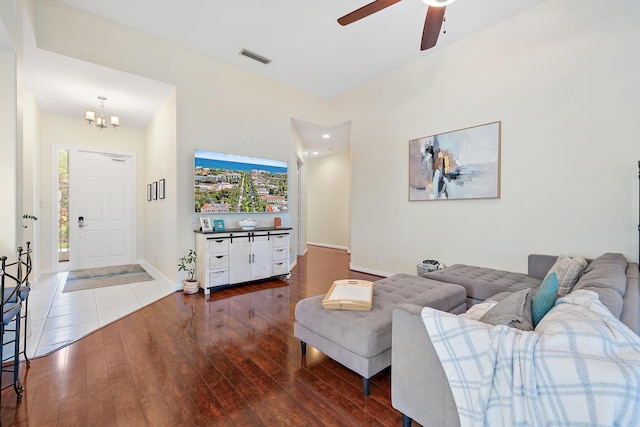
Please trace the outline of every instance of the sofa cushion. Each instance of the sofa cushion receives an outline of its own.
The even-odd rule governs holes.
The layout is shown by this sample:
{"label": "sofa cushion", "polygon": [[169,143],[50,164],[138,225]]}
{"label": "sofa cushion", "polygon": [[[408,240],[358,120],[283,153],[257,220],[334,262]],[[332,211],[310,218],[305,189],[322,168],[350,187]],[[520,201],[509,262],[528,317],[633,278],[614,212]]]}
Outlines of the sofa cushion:
{"label": "sofa cushion", "polygon": [[544,279],[536,294],[532,304],[532,314],[533,326],[535,327],[548,311],[552,308],[555,303],[558,291],[558,282],[556,273],[552,272]]}
{"label": "sofa cushion", "polygon": [[557,276],[559,288],[558,291],[558,297],[563,297],[570,293],[577,282],[583,270],[587,267],[588,263],[584,257],[574,257],[573,259],[564,255],[560,255],[549,271],[548,274],[555,272]]}
{"label": "sofa cushion", "polygon": [[598,294],[599,299],[604,306],[618,319],[620,319],[622,313],[623,307],[623,298],[616,290],[608,288],[603,288],[586,286],[581,288],[581,290],[589,290],[594,292]]}
{"label": "sofa cushion", "polygon": [[[486,300],[487,301],[499,302],[503,300],[507,297],[514,293],[513,292],[505,291],[507,292],[502,292],[495,295]],[[531,294],[532,300],[537,290],[537,288],[533,288],[532,290],[531,288]]]}
{"label": "sofa cushion", "polygon": [[531,289],[526,289],[521,291],[515,292],[508,296],[484,314],[479,321],[493,325],[504,325],[525,331],[533,331],[532,312]]}
{"label": "sofa cushion", "polygon": [[465,287],[468,297],[473,303],[483,301],[501,292],[516,292],[527,288],[536,289],[540,284],[542,280],[530,277],[524,274],[460,264],[455,264],[444,269],[422,274],[423,277],[450,283],[458,284]]}
{"label": "sofa cushion", "polygon": [[606,288],[613,289],[618,292],[620,296],[624,296],[627,284],[626,275],[627,262],[624,256],[618,253],[606,253],[590,262],[573,290],[586,289],[593,290],[593,288]]}

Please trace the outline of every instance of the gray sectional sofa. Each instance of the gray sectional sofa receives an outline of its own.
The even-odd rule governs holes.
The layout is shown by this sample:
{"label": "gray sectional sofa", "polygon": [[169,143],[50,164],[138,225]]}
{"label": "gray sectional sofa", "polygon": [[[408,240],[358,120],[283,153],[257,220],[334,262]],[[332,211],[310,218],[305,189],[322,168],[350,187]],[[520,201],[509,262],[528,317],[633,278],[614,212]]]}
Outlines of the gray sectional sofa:
{"label": "gray sectional sofa", "polygon": [[[392,335],[392,406],[402,412],[404,425],[410,425],[412,419],[426,426],[456,426],[460,424],[455,402],[444,371],[421,316],[422,307],[410,304],[403,304],[393,310]],[[640,335],[640,293],[638,264],[626,261],[621,254],[605,254],[589,262],[573,290],[584,289],[596,292],[604,306],[634,332]],[[556,261],[557,256],[529,255],[528,264],[528,275],[465,265],[456,265],[422,275],[430,279],[463,286],[467,293],[467,303],[469,307],[486,299],[499,300],[516,291],[531,288],[534,293]]]}

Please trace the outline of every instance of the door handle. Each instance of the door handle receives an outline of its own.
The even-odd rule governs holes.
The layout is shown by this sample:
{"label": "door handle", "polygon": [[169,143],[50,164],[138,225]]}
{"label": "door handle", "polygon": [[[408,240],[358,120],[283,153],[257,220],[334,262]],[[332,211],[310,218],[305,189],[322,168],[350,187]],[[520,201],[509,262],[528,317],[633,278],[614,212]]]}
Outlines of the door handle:
{"label": "door handle", "polygon": [[83,216],[79,216],[78,219],[78,226],[79,228],[83,228],[84,227],[88,225],[84,223],[84,218]]}

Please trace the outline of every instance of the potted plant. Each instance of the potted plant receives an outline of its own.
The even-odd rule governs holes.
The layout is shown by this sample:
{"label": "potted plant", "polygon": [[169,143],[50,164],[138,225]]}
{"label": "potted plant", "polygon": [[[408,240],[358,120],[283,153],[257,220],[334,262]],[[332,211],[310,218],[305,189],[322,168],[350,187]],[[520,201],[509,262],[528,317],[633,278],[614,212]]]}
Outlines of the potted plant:
{"label": "potted plant", "polygon": [[178,271],[185,271],[190,276],[183,281],[183,292],[186,294],[193,294],[198,292],[198,282],[195,278],[195,269],[197,257],[196,253],[193,249],[189,249],[188,254],[184,256],[179,259],[178,267]]}

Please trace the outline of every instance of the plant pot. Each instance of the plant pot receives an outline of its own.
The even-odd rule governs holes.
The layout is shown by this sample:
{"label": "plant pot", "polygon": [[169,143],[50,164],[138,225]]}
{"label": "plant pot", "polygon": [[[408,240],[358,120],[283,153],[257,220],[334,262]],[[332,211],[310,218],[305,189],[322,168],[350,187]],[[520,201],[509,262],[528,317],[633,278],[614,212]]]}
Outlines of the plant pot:
{"label": "plant pot", "polygon": [[183,283],[183,293],[188,294],[193,294],[198,293],[199,289],[199,285],[197,280],[184,280]]}

